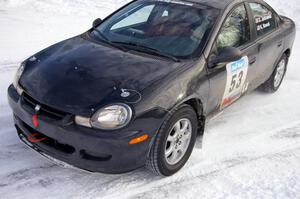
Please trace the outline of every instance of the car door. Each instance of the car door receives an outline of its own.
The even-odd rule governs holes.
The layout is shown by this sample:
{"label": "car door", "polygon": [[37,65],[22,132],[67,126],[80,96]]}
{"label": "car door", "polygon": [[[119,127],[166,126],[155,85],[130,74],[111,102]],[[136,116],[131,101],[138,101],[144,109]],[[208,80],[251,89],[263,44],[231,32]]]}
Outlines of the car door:
{"label": "car door", "polygon": [[252,14],[254,22],[254,30],[256,34],[256,42],[259,47],[258,63],[255,70],[255,78],[253,82],[255,83],[254,87],[258,86],[265,82],[271,75],[274,69],[275,64],[280,57],[284,47],[281,30],[278,27],[278,16],[268,5],[263,2],[257,1],[250,1],[249,4],[250,10]]}
{"label": "car door", "polygon": [[[216,38],[210,54],[208,60],[210,60],[210,57],[218,55],[221,50],[226,47],[234,47],[239,48],[242,52],[244,57],[236,62],[227,64],[223,64],[208,66],[208,75],[210,83],[210,92],[208,106],[208,112],[210,112],[223,109],[231,104],[243,95],[249,89],[249,82],[253,81],[254,67],[256,69],[257,61],[258,46],[253,42],[253,35],[252,31],[253,25],[250,21],[248,8],[245,3],[240,3],[231,10],[224,21]],[[230,69],[234,67],[234,71]]]}

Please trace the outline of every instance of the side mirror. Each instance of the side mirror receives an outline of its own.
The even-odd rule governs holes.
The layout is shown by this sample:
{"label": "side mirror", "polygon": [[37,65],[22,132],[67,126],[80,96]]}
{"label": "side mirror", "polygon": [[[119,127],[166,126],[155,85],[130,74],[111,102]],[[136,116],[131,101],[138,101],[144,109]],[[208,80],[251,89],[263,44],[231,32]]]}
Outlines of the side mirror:
{"label": "side mirror", "polygon": [[209,59],[209,67],[212,68],[217,66],[220,64],[226,64],[232,62],[234,62],[240,60],[243,56],[242,57],[242,53],[238,48],[232,47],[226,47],[222,49],[221,49],[219,54],[217,55],[212,55]]}
{"label": "side mirror", "polygon": [[99,18],[98,18],[94,20],[93,25],[94,28],[98,27],[102,22],[103,21]]}

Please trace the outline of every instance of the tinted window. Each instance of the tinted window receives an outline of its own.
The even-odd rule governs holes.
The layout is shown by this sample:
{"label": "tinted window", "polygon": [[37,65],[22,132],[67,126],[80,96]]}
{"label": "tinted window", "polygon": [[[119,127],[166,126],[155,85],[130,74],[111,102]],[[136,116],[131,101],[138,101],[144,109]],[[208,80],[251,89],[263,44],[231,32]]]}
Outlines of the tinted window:
{"label": "tinted window", "polygon": [[247,12],[244,5],[241,5],[236,8],[233,11],[225,21],[222,28],[217,40],[217,45],[218,49],[220,49],[226,47],[238,47],[243,45],[250,41],[250,27]]}
{"label": "tinted window", "polygon": [[257,3],[250,3],[250,6],[253,13],[256,25],[257,35],[260,36],[261,36],[275,29],[276,27],[276,18],[274,13],[266,7],[264,5]]}
{"label": "tinted window", "polygon": [[[97,29],[99,31],[92,31],[92,35],[96,38],[101,39],[105,39],[128,48],[133,48],[131,44],[137,44],[145,50],[145,47],[153,49],[163,53],[181,58],[188,58],[193,56],[197,51],[202,49],[210,31],[219,13],[219,10],[205,6],[189,3],[183,3],[159,1],[136,1],[115,14],[103,22]],[[100,30],[102,34],[98,34]]]}

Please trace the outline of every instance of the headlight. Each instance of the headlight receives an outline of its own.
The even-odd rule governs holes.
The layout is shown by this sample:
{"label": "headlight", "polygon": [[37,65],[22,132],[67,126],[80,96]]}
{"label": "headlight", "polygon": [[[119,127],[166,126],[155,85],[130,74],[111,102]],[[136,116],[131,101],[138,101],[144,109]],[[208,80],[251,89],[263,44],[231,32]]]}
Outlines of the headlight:
{"label": "headlight", "polygon": [[23,91],[21,87],[19,85],[19,81],[23,73],[25,68],[25,64],[23,62],[18,69],[15,75],[13,83],[14,86],[18,92],[19,95],[21,95]]}
{"label": "headlight", "polygon": [[85,118],[78,116],[75,117],[75,122],[80,125],[88,127],[92,127],[105,130],[113,130],[121,128],[127,125],[130,121],[132,117],[132,110],[128,105],[124,104],[116,104],[114,105],[108,106],[101,109],[95,113],[91,119]]}

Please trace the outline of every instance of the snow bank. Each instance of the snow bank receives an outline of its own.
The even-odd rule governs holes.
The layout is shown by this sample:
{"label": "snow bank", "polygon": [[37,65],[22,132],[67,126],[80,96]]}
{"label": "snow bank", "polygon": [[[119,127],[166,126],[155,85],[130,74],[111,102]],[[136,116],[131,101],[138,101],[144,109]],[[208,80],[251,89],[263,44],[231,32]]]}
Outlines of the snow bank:
{"label": "snow bank", "polygon": [[86,16],[97,15],[101,17],[108,15],[111,11],[116,9],[123,5],[130,0],[114,0],[114,4],[112,1],[108,1],[80,0],[1,0],[0,3],[1,7],[16,8],[23,8],[35,10],[39,12],[44,12],[60,14],[67,15]]}
{"label": "snow bank", "polygon": [[299,0],[266,0],[266,2],[270,4],[279,14],[290,17],[291,18],[296,22],[298,30],[299,30],[300,26],[299,21],[300,23],[300,5]]}
{"label": "snow bank", "polygon": [[[53,44],[65,39],[84,32],[90,28],[94,19],[99,18],[104,18],[112,12],[127,3],[129,1],[127,0],[99,1],[91,0],[0,0],[0,14],[2,14],[0,18],[1,27],[0,36],[0,62],[7,64],[13,64],[15,61],[20,62],[35,53]],[[19,46],[19,44],[29,47],[24,49],[12,49],[11,46]],[[13,36],[15,39],[8,39],[9,35]]]}

